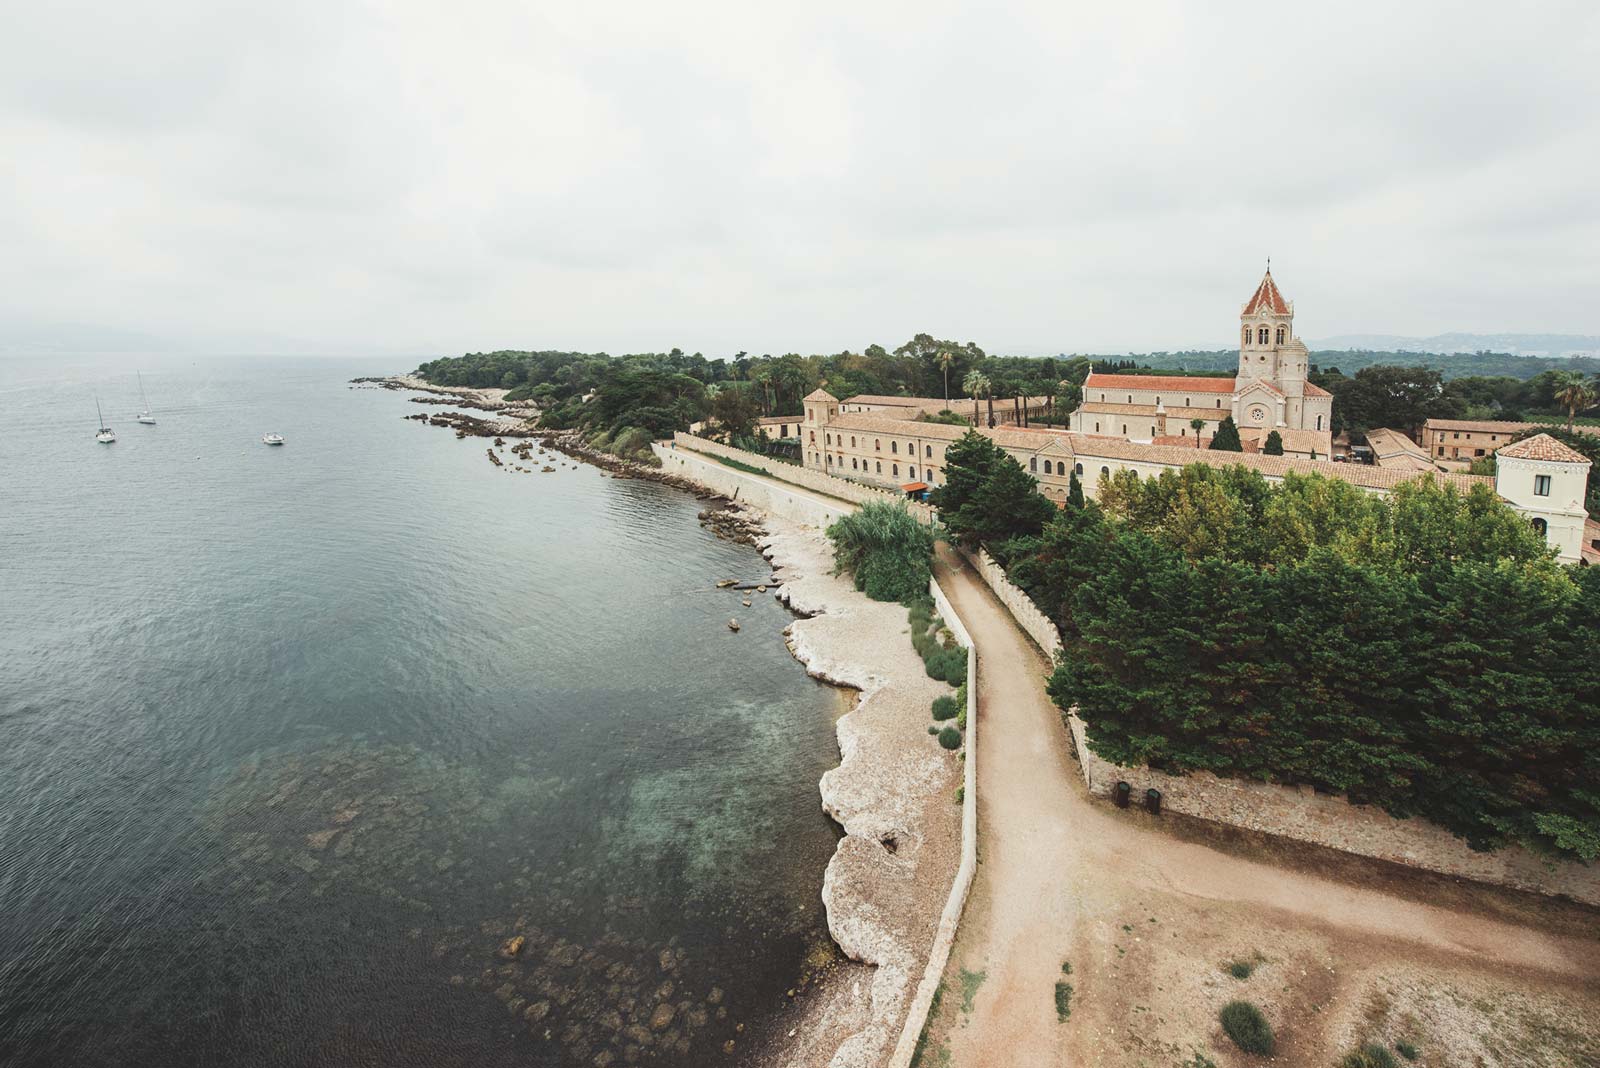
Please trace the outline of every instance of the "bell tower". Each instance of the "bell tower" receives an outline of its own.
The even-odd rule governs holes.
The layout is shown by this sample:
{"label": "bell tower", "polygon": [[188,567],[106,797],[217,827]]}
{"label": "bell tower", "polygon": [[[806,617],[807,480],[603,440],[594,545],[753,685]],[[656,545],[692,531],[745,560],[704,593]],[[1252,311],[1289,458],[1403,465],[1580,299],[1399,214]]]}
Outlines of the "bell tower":
{"label": "bell tower", "polygon": [[1296,361],[1293,353],[1283,351],[1293,343],[1293,305],[1283,298],[1272,276],[1269,263],[1266,273],[1251,298],[1241,310],[1241,344],[1238,378],[1245,383],[1253,379],[1263,379],[1290,392],[1281,379],[1288,378],[1303,384],[1305,372],[1304,360]]}

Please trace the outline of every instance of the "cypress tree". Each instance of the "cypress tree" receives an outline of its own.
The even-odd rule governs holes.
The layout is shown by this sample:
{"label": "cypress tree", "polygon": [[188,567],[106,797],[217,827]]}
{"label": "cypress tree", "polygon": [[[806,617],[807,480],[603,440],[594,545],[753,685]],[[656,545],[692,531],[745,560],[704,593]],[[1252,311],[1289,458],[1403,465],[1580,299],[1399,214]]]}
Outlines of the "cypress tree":
{"label": "cypress tree", "polygon": [[1068,500],[1070,506],[1081,508],[1084,503],[1084,495],[1081,481],[1075,470],[1070,477]]}
{"label": "cypress tree", "polygon": [[1220,451],[1244,452],[1237,426],[1230,415],[1224,417],[1219,426],[1209,445],[1210,450]]}
{"label": "cypress tree", "polygon": [[1272,430],[1267,437],[1262,448],[1263,454],[1279,456],[1284,455],[1284,448],[1281,436],[1277,430]]}

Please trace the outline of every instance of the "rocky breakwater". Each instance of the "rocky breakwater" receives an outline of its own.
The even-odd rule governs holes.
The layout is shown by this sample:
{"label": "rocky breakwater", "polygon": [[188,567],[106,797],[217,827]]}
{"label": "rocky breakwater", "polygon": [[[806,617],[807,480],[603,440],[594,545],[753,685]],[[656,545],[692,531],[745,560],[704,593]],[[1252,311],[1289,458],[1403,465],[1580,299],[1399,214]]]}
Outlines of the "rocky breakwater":
{"label": "rocky breakwater", "polygon": [[846,955],[866,967],[835,969],[795,1007],[785,1025],[790,1045],[768,1053],[768,1064],[864,1068],[883,1064],[897,1041],[929,951],[960,858],[960,806],[953,800],[962,775],[959,756],[942,750],[926,730],[931,700],[952,691],[945,683],[930,679],[911,645],[905,607],[866,599],[846,577],[832,574],[833,552],[823,535],[771,517],[761,549],[774,566],[779,598],[803,616],[787,629],[791,650],[813,676],[860,691],[858,702],[836,725],[842,763],[822,776],[822,807],[846,831],[825,873],[822,892],[832,936]]}

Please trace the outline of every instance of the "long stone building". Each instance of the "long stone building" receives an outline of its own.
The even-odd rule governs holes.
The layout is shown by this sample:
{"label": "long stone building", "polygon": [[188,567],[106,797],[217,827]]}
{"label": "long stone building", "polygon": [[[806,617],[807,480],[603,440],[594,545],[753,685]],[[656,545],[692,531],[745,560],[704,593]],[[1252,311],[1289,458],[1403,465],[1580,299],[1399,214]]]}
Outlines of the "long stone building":
{"label": "long stone building", "polygon": [[[1276,482],[1292,471],[1341,479],[1370,492],[1387,493],[1402,482],[1429,477],[1464,490],[1486,483],[1539,529],[1564,562],[1576,562],[1588,555],[1600,561],[1600,528],[1587,520],[1584,503],[1589,460],[1543,433],[1501,449],[1498,474],[1487,476],[1333,462],[1323,459],[1211,451],[1190,437],[1190,445],[1148,444],[1120,437],[1026,427],[978,427],[975,431],[991,439],[1036,479],[1040,493],[1056,502],[1065,502],[1073,474],[1078,475],[1089,498],[1097,495],[1101,479],[1126,469],[1148,478],[1195,463],[1219,466],[1241,464]],[[835,476],[914,494],[946,482],[946,449],[974,428],[930,422],[888,412],[844,412],[840,401],[820,388],[805,398],[805,415],[801,427],[803,465]]]}
{"label": "long stone building", "polygon": [[1183,444],[1209,440],[1225,417],[1231,417],[1248,447],[1261,448],[1272,431],[1278,431],[1286,455],[1325,460],[1332,456],[1332,395],[1308,381],[1308,349],[1293,333],[1294,305],[1282,296],[1269,270],[1240,312],[1241,342],[1238,370],[1233,377],[1090,374],[1083,385],[1083,401],[1070,418],[1069,428],[1080,433],[1110,435],[1148,444]]}

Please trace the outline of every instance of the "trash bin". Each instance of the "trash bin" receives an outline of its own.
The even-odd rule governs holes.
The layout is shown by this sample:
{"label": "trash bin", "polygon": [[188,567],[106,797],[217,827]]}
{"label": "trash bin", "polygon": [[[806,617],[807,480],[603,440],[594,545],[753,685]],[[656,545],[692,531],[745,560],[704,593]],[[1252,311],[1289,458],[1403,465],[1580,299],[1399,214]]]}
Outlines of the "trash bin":
{"label": "trash bin", "polygon": [[1120,781],[1116,783],[1114,791],[1114,800],[1117,807],[1126,809],[1129,805],[1131,794],[1131,785],[1125,781]]}
{"label": "trash bin", "polygon": [[1154,788],[1151,788],[1146,791],[1145,798],[1145,806],[1148,812],[1153,815],[1159,815],[1160,813],[1162,796],[1160,791]]}

